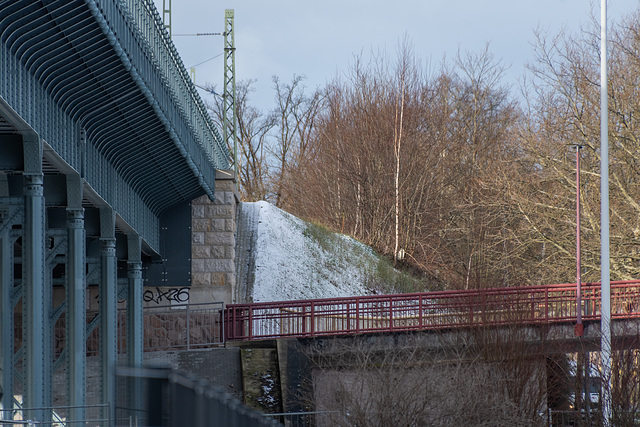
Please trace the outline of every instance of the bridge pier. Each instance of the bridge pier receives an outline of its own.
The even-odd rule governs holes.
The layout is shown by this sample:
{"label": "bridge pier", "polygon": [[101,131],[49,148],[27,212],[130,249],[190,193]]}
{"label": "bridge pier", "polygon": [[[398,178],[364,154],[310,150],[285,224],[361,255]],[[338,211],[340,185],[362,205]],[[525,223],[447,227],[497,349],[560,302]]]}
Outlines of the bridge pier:
{"label": "bridge pier", "polygon": [[67,383],[70,409],[69,418],[75,420],[82,420],[86,418],[86,377],[86,260],[86,237],[84,217],[84,210],[82,206],[82,183],[79,175],[70,173],[67,177],[67,240],[66,289],[65,295],[67,304],[66,325]]}
{"label": "bridge pier", "polygon": [[236,213],[239,196],[233,171],[216,171],[216,198],[212,201],[205,195],[192,201],[192,234],[191,251],[192,252],[190,302],[194,303],[218,301],[223,301],[227,304],[234,302],[236,282],[235,260],[236,256],[235,249]]}
{"label": "bridge pier", "polygon": [[[19,235],[13,232],[12,227],[14,223],[22,221],[23,210],[21,200],[8,197],[8,190],[5,188],[0,190],[0,204],[3,208],[0,212],[0,322],[0,383],[3,393],[0,399],[0,409],[13,408],[14,384],[14,324],[16,300],[14,289],[14,247]],[[10,419],[10,412],[4,411],[0,414],[0,420]]]}
{"label": "bridge pier", "polygon": [[142,366],[143,354],[143,304],[142,293],[143,283],[141,255],[141,240],[139,235],[132,233],[127,236],[128,250],[128,291],[126,312],[127,314],[127,348],[128,364],[133,367]]}
{"label": "bridge pier", "polygon": [[[100,312],[101,319],[100,326],[100,339],[102,402],[110,404],[115,400],[115,387],[113,373],[117,360],[117,276],[116,253],[115,224],[115,212],[110,208],[100,208],[101,280],[99,288]],[[104,407],[102,413],[103,418],[112,419],[110,408]]]}
{"label": "bridge pier", "polygon": [[[78,174],[72,172],[65,174],[0,174],[0,347],[0,386],[2,391],[0,419],[7,420],[13,419],[14,398],[23,397],[15,404],[24,409],[23,417],[42,422],[50,421],[53,415],[52,406],[73,407],[56,410],[56,414],[77,421],[99,416],[86,410],[86,405],[111,402],[115,394],[113,374],[118,348],[118,326],[117,319],[118,297],[127,299],[128,311],[127,359],[133,364],[142,365],[142,239],[132,230],[124,240],[115,229],[116,215],[110,207],[84,209],[83,182]],[[89,399],[87,395],[87,333],[96,327],[101,331],[100,344],[91,351],[98,350],[100,359],[100,397]],[[128,289],[118,283],[117,260],[128,263]],[[98,296],[99,316],[88,323],[91,306],[86,303]],[[101,417],[114,419],[106,407]],[[124,242],[124,250],[117,248],[117,238]],[[56,378],[54,395],[54,373]]]}
{"label": "bridge pier", "polygon": [[23,342],[24,354],[23,365],[24,385],[23,400],[25,408],[29,408],[25,413],[26,418],[41,421],[48,419],[47,410],[34,408],[50,407],[52,366],[50,346],[51,340],[50,334],[51,326],[49,318],[51,299],[51,290],[45,277],[45,207],[43,177],[42,173],[24,174],[24,214],[22,246],[23,292]]}

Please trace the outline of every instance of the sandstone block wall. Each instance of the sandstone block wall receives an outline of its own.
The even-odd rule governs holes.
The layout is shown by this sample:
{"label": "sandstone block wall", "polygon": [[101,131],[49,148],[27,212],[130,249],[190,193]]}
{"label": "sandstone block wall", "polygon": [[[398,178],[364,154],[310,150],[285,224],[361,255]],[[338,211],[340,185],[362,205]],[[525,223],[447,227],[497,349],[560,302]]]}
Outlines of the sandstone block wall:
{"label": "sandstone block wall", "polygon": [[231,303],[236,281],[235,274],[235,255],[236,209],[239,200],[236,184],[230,175],[225,171],[219,171],[217,175],[215,193],[216,199],[212,202],[206,195],[192,201],[192,283],[190,291],[189,302],[194,303],[218,301],[223,301],[227,304]]}

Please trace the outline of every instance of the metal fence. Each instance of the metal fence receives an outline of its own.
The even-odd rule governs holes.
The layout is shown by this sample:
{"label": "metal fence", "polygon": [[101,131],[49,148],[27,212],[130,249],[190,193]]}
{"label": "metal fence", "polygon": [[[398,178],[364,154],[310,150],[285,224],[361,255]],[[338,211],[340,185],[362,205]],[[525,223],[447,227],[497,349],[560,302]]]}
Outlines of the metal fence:
{"label": "metal fence", "polygon": [[[15,400],[13,409],[0,409],[0,426],[11,426],[16,427],[39,426],[44,425],[54,427],[93,426],[112,425],[111,420],[107,418],[102,418],[98,415],[94,416],[89,416],[82,420],[68,421],[66,415],[71,409],[78,408],[84,408],[88,414],[100,414],[102,409],[108,407],[108,404],[103,404],[76,406],[58,406],[38,408],[23,408],[19,402]],[[46,421],[38,421],[32,419],[35,414],[38,418],[48,420]]]}
{"label": "metal fence", "polygon": [[[246,340],[285,337],[303,337],[393,331],[430,330],[476,326],[480,325],[495,326],[518,323],[534,324],[564,322],[577,319],[576,284],[555,285],[458,291],[451,291],[375,296],[229,305],[225,311],[225,334],[227,340]],[[611,310],[613,319],[640,318],[640,280],[611,282]],[[582,317],[584,321],[600,320],[600,283],[584,283],[582,287]]]}
{"label": "metal fence", "polygon": [[[178,304],[170,306],[145,307],[143,311],[144,339],[144,351],[156,351],[205,348],[224,344],[224,316],[222,316],[224,305],[221,301],[212,303],[192,304]],[[119,329],[126,338],[126,326]],[[122,343],[127,340],[120,340],[122,353],[126,348],[122,350]]]}
{"label": "metal fence", "polygon": [[[223,314],[224,306],[223,302],[193,304],[187,303],[153,307],[143,307],[143,327],[144,331],[143,346],[143,351],[184,350],[213,347],[223,345],[224,318]],[[98,356],[100,345],[99,322],[95,321],[99,312],[87,312],[87,356]],[[53,344],[54,360],[60,358],[66,344],[66,316],[63,312],[56,320],[54,327],[54,335]],[[127,311],[123,309],[118,311],[118,350],[120,354],[125,354],[127,350]],[[15,325],[16,333],[21,331],[21,319],[17,319]]]}

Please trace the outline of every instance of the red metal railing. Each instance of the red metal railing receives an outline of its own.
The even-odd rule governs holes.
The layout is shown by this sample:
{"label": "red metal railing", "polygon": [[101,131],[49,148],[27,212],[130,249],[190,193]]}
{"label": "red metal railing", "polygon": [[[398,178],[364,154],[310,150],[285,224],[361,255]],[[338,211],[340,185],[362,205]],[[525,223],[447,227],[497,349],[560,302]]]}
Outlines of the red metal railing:
{"label": "red metal railing", "polygon": [[[555,285],[459,291],[452,291],[310,300],[228,305],[225,311],[225,339],[230,340],[254,340],[285,337],[307,337],[393,331],[427,330],[521,323],[536,324],[576,321],[576,283]],[[611,306],[612,319],[640,317],[640,280],[611,282]],[[582,288],[582,321],[600,320],[600,283],[583,283]]]}

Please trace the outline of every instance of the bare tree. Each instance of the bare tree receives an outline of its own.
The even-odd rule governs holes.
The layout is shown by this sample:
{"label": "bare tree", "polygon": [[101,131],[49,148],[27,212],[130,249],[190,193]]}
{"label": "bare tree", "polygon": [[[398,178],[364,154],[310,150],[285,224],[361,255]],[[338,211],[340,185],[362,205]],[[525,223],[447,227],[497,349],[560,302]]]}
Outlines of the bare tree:
{"label": "bare tree", "polygon": [[394,260],[397,262],[399,258],[399,229],[400,207],[400,153],[402,141],[402,137],[404,113],[406,79],[409,68],[410,54],[408,45],[405,39],[398,66],[399,99],[396,100],[396,109],[394,129],[394,151],[396,163],[394,178],[395,202],[395,233]]}
{"label": "bare tree", "polygon": [[[243,201],[252,201],[265,200],[271,192],[269,187],[270,179],[270,173],[268,160],[269,146],[269,134],[276,124],[275,116],[271,115],[266,116],[250,104],[250,95],[253,90],[252,86],[256,80],[247,80],[238,83],[236,89],[237,125],[237,142],[239,150],[238,160],[238,179],[240,191]],[[213,104],[208,105],[215,118],[221,123],[224,115],[222,99],[214,96]],[[215,93],[215,87],[211,86],[206,89],[211,93]]]}
{"label": "bare tree", "polygon": [[278,77],[273,76],[273,81],[276,97],[277,106],[274,111],[276,135],[271,151],[275,161],[272,177],[274,192],[274,204],[279,207],[291,206],[296,200],[288,201],[290,188],[293,184],[291,176],[291,171],[301,167],[305,160],[313,133],[317,117],[323,105],[323,96],[319,90],[314,91],[311,95],[307,95],[303,86],[304,76],[294,76],[291,83],[283,85]]}
{"label": "bare tree", "polygon": [[454,287],[490,286],[504,283],[504,278],[495,267],[511,248],[498,244],[494,236],[511,225],[502,212],[503,203],[485,201],[501,195],[493,183],[494,177],[514,154],[510,147],[512,127],[517,117],[515,107],[499,84],[502,68],[487,51],[459,59],[453,68],[443,67],[439,75],[430,78],[419,66],[406,43],[393,70],[385,56],[376,57],[366,64],[358,57],[346,81],[337,80],[327,87],[326,107],[320,116],[307,165],[298,172],[297,181],[306,184],[305,191],[299,191],[294,213],[327,224],[335,230],[347,232],[397,261],[399,250],[403,249],[407,255],[406,265],[412,265]]}
{"label": "bare tree", "polygon": [[[537,61],[529,66],[531,73],[527,87],[528,111],[520,130],[521,167],[523,171],[507,190],[512,196],[513,205],[528,226],[522,228],[521,239],[523,245],[538,253],[537,264],[546,266],[539,270],[541,282],[570,281],[575,273],[575,156],[570,145],[582,144],[582,186],[581,191],[583,248],[582,253],[583,279],[596,282],[600,276],[599,243],[600,229],[600,139],[598,30],[576,34],[559,34],[553,37],[539,35],[536,46]],[[637,14],[613,29],[610,57],[609,106],[611,245],[611,276],[616,279],[632,279],[639,275],[640,248],[637,237],[640,233],[640,186],[638,182],[638,153],[640,149],[640,122],[635,112],[640,102],[636,77],[640,71],[640,64],[637,53],[640,46],[640,26]]]}
{"label": "bare tree", "polygon": [[544,410],[546,406],[546,357],[540,355],[531,357],[520,352],[525,341],[511,331],[484,331],[481,341],[477,336],[449,336],[445,333],[438,336],[429,336],[409,334],[395,337],[363,336],[346,339],[324,339],[321,346],[311,347],[308,353],[313,369],[313,384],[306,393],[318,413],[316,426],[380,426],[384,425],[431,426],[471,425],[476,426],[533,426],[544,425]]}

